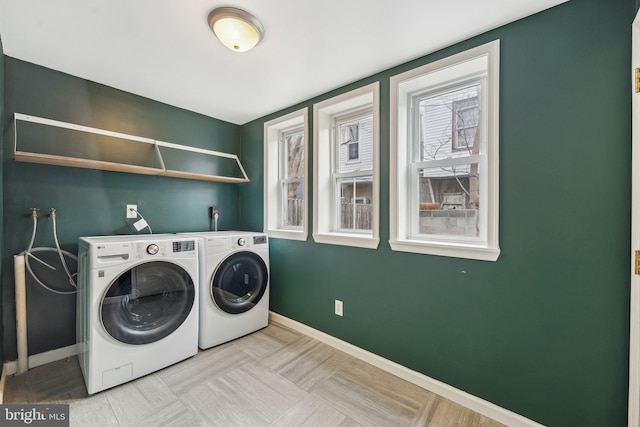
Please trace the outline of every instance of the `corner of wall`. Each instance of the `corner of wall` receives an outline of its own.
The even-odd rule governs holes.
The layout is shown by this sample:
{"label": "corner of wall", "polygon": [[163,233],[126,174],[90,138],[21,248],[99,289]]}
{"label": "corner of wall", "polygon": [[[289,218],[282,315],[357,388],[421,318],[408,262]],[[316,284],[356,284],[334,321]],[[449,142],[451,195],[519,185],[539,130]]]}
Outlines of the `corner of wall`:
{"label": "corner of wall", "polygon": [[[0,34],[0,148],[4,147],[4,112],[5,62],[5,58],[2,43],[2,39]],[[3,235],[3,214],[4,210],[3,201],[3,169],[3,149],[0,149],[0,242],[4,242]],[[4,356],[3,335],[2,328],[0,328],[0,361],[4,360]],[[1,298],[2,293],[0,293],[0,320],[2,317],[2,303]],[[3,260],[3,247],[0,243],[0,260]],[[0,277],[2,277],[2,264],[0,261]]]}

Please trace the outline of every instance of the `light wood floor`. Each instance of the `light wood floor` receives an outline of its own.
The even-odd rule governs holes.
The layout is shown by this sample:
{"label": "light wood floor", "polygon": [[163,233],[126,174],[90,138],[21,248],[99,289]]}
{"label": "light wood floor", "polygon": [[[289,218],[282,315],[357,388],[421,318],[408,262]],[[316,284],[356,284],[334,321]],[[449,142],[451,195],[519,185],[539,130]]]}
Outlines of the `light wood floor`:
{"label": "light wood floor", "polygon": [[495,427],[501,424],[416,386],[311,338],[273,322],[265,329],[226,344],[200,352],[192,358],[137,380],[91,396],[87,395],[78,362],[75,357],[32,369],[25,374],[6,378],[4,403],[69,403],[71,426],[276,426],[280,427],[301,426],[408,426]]}

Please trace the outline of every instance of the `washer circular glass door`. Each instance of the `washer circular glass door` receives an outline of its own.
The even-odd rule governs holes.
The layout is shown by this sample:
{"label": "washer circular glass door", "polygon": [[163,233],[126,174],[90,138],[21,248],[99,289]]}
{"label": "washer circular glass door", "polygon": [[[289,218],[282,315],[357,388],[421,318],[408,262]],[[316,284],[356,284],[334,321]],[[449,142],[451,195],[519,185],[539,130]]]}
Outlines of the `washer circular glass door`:
{"label": "washer circular glass door", "polygon": [[253,252],[244,251],[235,253],[226,258],[217,268],[211,283],[211,296],[218,307],[225,312],[232,314],[244,313],[254,307],[261,299],[265,292],[268,281],[267,267],[262,258]]}
{"label": "washer circular glass door", "polygon": [[102,300],[100,306],[102,323],[106,331],[115,339],[126,344],[147,344],[160,340],[174,332],[185,320],[193,308],[195,297],[195,286],[189,274],[181,267],[173,263],[161,261],[153,261],[137,265],[123,273],[111,283]]}

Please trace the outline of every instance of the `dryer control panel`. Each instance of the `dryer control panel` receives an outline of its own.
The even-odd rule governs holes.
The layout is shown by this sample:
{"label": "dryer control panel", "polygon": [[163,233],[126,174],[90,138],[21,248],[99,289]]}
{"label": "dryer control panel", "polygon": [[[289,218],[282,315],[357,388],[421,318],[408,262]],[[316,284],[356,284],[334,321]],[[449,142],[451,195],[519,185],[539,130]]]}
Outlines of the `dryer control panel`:
{"label": "dryer control panel", "polygon": [[195,249],[195,240],[190,240],[186,241],[174,241],[173,244],[173,251],[174,253],[181,252],[185,252],[194,251]]}
{"label": "dryer control panel", "polygon": [[257,235],[253,237],[253,243],[254,245],[267,244],[267,235]]}

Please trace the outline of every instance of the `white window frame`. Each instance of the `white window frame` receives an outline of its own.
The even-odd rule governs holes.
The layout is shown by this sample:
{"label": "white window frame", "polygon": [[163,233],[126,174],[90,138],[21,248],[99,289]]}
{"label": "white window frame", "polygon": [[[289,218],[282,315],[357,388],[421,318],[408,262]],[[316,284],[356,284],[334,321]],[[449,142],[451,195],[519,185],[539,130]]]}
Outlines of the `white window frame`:
{"label": "white window frame", "polygon": [[[270,237],[305,241],[308,236],[308,115],[308,109],[304,108],[264,123],[264,230]],[[303,136],[304,163],[303,167],[304,175],[302,180],[304,195],[304,209],[301,227],[291,227],[283,226],[285,201],[282,195],[282,185],[286,180],[281,177],[287,161],[283,157],[284,150],[281,143],[285,134],[296,128],[302,128]]]}
{"label": "white window frame", "polygon": [[[390,243],[392,250],[415,253],[493,261],[497,260],[500,253],[498,238],[499,208],[498,198],[499,188],[499,157],[499,39],[492,42],[391,77],[390,111]],[[416,129],[411,129],[413,100],[420,94],[477,77],[484,79],[484,93],[480,96],[481,108],[487,116],[486,129],[481,129],[487,142],[479,157],[480,174],[480,192],[481,196],[479,214],[481,232],[478,238],[457,238],[450,236],[416,236],[414,232],[417,196],[412,193],[416,180],[411,150],[415,148],[411,135]],[[485,64],[486,72],[478,76],[478,64]],[[462,159],[463,163],[473,159]]]}
{"label": "white window frame", "polygon": [[[326,100],[314,105],[314,133],[313,212],[313,239],[318,243],[342,245],[374,249],[378,247],[379,241],[379,109],[379,83],[376,82]],[[337,231],[334,226],[335,220],[335,197],[334,182],[332,174],[335,166],[334,133],[334,118],[349,112],[371,107],[373,115],[373,158],[372,173],[373,177],[372,188],[372,232],[350,231]]]}

